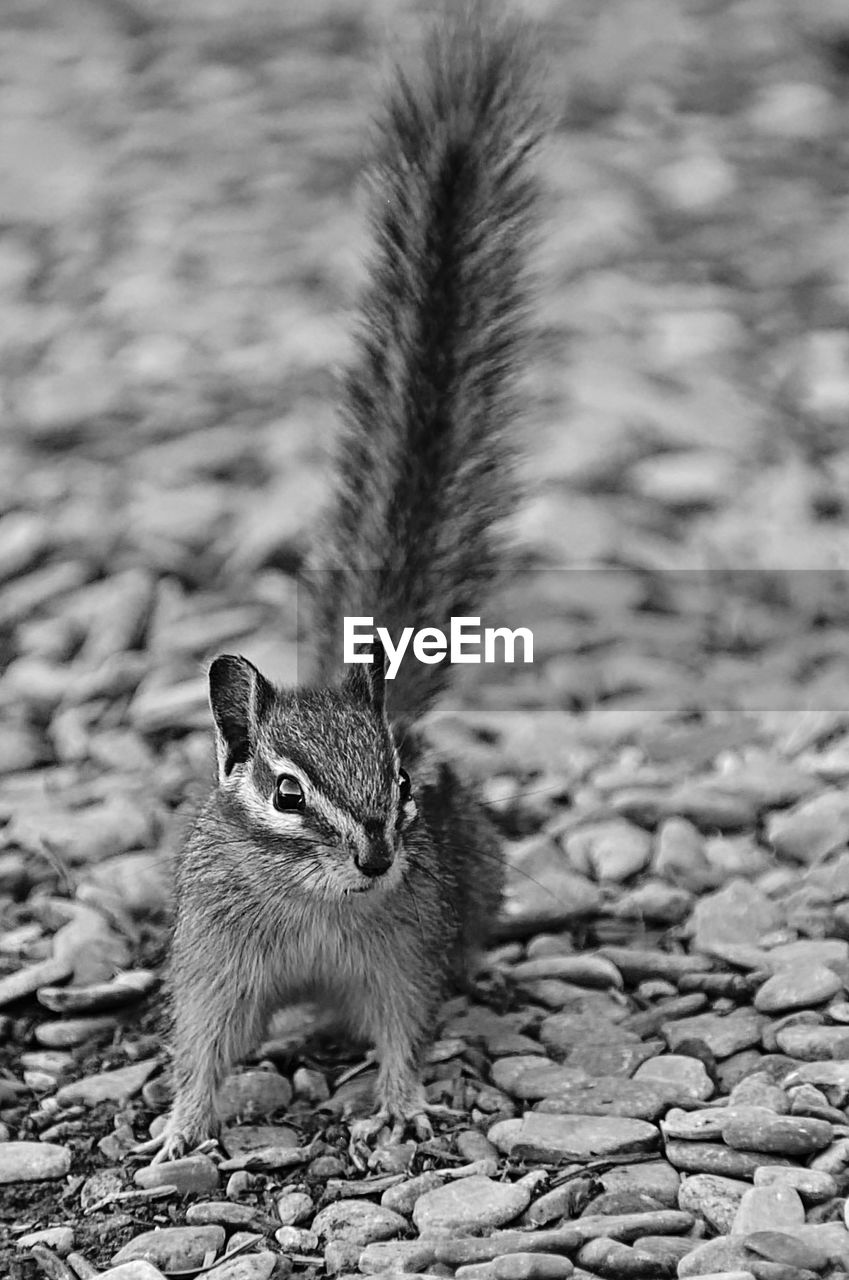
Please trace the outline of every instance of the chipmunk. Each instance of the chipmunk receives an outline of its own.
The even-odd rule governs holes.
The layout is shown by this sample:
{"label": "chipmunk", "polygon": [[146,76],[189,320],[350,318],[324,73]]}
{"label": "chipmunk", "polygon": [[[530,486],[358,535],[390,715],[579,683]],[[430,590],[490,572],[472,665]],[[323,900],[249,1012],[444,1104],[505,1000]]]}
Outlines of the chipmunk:
{"label": "chipmunk", "polygon": [[344,385],[342,446],[335,499],[320,554],[333,571],[314,573],[314,684],[277,689],[243,656],[219,656],[209,670],[209,694],[217,741],[218,781],[181,853],[177,875],[177,913],[170,962],[175,1100],[164,1132],[140,1148],[170,1160],[216,1135],[216,1089],[234,1063],[255,1046],[273,1009],[308,999],[331,1009],[348,1032],[373,1042],[377,1053],[376,1114],[365,1123],[371,1135],[387,1123],[396,1141],[410,1124],[419,1135],[431,1132],[419,1069],[451,982],[469,974],[495,920],[503,889],[497,836],[474,792],[423,743],[415,728],[450,676],[448,664],[425,665],[409,657],[390,682],[379,643],[368,662],[339,668],[343,617],[370,616],[387,626],[444,626],[451,616],[476,614],[503,558],[497,522],[516,505],[510,441],[517,405],[515,377],[525,346],[525,259],[537,188],[529,160],[542,134],[528,42],[522,27],[476,4],[444,15],[425,48],[422,68],[411,75],[398,69],[378,126],[373,260],[358,325],[356,359]]}

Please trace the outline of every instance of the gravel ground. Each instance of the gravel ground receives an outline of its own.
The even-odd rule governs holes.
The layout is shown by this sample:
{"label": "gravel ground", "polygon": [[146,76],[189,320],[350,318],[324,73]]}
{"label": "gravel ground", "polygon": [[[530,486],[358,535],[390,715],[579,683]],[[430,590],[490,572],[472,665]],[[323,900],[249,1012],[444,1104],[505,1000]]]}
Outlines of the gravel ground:
{"label": "gravel ground", "polygon": [[544,32],[557,125],[545,154],[537,339],[522,437],[528,493],[514,533],[525,567],[501,607],[535,629],[535,665],[469,671],[430,729],[482,786],[503,834],[510,882],[487,994],[449,1002],[426,1071],[428,1097],[456,1110],[430,1142],[352,1152],[347,1124],[374,1077],[361,1049],[324,1040],[290,1016],[223,1090],[223,1147],[152,1169],[128,1152],[168,1107],[159,972],[168,934],[170,859],[211,772],[203,664],[220,649],[240,650],[280,681],[298,675],[297,573],[326,490],[336,368],[344,362],[366,239],[359,176],[383,47],[415,33],[425,5],[381,0],[264,3],[259,0],[7,0],[0,13],[0,656],[0,1274],[19,1280],[147,1280],[209,1271],[214,1280],[411,1273],[482,1280],[699,1276],[801,1280],[849,1273],[849,701],[846,697],[849,530],[849,12],[842,0],[589,0],[528,2]]}

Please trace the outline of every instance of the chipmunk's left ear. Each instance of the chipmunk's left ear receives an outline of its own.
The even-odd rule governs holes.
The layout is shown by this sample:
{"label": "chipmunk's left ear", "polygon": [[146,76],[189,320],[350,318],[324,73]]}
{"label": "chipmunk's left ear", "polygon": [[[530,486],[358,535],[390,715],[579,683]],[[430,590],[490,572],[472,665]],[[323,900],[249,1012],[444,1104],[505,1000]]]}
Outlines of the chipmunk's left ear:
{"label": "chipmunk's left ear", "polygon": [[343,682],[343,689],[354,699],[373,707],[377,712],[382,713],[385,705],[385,691],[386,654],[382,641],[375,637],[371,650],[371,663],[359,663],[351,664]]}
{"label": "chipmunk's left ear", "polygon": [[221,655],[212,662],[209,672],[209,699],[216,727],[217,750],[219,766],[219,776],[222,781],[229,776],[236,765],[245,762],[253,755],[256,745],[258,724],[274,699],[273,687],[251,662],[241,656]]}

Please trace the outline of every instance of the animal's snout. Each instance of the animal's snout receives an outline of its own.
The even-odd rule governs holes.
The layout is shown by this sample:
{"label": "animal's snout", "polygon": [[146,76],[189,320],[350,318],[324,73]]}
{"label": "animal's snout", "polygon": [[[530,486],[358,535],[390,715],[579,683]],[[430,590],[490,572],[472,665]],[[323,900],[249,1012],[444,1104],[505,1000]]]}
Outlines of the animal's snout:
{"label": "animal's snout", "polygon": [[382,875],[390,868],[394,860],[394,851],[385,838],[372,838],[363,850],[358,851],[355,860],[357,868],[366,876],[375,877]]}

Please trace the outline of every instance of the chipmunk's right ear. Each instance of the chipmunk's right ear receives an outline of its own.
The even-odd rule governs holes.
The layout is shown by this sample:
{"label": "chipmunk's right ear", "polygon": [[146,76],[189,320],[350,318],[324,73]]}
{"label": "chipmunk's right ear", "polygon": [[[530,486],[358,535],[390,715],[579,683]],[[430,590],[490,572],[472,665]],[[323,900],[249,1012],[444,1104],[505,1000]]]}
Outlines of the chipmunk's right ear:
{"label": "chipmunk's right ear", "polygon": [[273,688],[253,664],[241,656],[221,655],[212,662],[209,672],[209,699],[215,722],[220,779],[228,777],[235,766],[248,760],[254,752],[259,721],[273,699]]}
{"label": "chipmunk's right ear", "polygon": [[343,689],[356,700],[371,706],[379,713],[383,713],[385,702],[385,692],[386,652],[382,641],[377,638],[372,642],[371,660],[369,664],[354,664],[350,666],[343,682]]}

